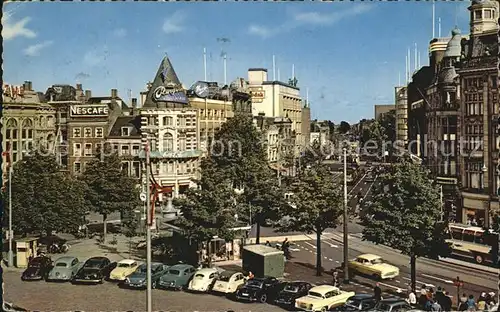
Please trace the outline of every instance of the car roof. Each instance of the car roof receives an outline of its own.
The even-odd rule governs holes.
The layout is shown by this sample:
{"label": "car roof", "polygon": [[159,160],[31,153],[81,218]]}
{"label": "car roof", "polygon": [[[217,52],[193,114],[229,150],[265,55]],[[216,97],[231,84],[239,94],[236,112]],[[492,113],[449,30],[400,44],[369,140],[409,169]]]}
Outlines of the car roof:
{"label": "car roof", "polygon": [[230,271],[226,270],[222,272],[221,271],[221,276],[225,276],[229,277],[234,275],[235,274],[241,273],[242,274],[241,272],[235,271]]}
{"label": "car roof", "polygon": [[75,258],[76,260],[76,257],[68,256],[64,256],[59,258],[54,262],[59,263],[71,263]]}
{"label": "car roof", "polygon": [[100,262],[108,260],[110,260],[106,257],[92,257],[86,260],[88,261],[86,262],[91,261],[102,261]]}
{"label": "car roof", "polygon": [[205,274],[203,273],[208,274],[212,273],[217,272],[217,269],[213,268],[203,268],[196,271],[196,274],[199,274],[197,273]]}
{"label": "car roof", "polygon": [[291,281],[286,283],[289,285],[302,285],[307,284],[311,285],[311,283],[304,281]]}
{"label": "car roof", "polygon": [[168,269],[175,270],[183,270],[194,267],[192,265],[184,264],[177,264],[172,266]]}
{"label": "car roof", "polygon": [[360,293],[361,294],[357,294],[349,298],[349,299],[353,298],[351,299],[365,299],[374,298],[374,296],[370,294],[366,294]]}
{"label": "car roof", "polygon": [[391,298],[387,298],[380,301],[381,302],[388,304],[389,304],[393,303],[391,304],[402,302],[406,302],[405,300],[400,298],[393,297]]}
{"label": "car roof", "polygon": [[130,259],[123,259],[125,260],[121,260],[120,259],[119,264],[130,264],[137,263],[137,261]]}
{"label": "car roof", "polygon": [[310,289],[310,291],[320,293],[322,294],[327,292],[335,290],[339,290],[339,288],[329,285],[318,285],[320,286],[316,286]]}
{"label": "car roof", "polygon": [[379,259],[382,257],[372,254],[362,254],[356,257],[359,258],[360,258],[370,261],[377,259]]}

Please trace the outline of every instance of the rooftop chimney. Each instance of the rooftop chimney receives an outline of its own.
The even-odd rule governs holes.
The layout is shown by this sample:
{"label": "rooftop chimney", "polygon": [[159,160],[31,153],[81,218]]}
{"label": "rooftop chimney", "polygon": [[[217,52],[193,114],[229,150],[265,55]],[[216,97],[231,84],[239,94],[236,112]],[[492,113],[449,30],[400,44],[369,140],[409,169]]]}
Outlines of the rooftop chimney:
{"label": "rooftop chimney", "polygon": [[135,116],[135,114],[136,116],[138,112],[137,109],[137,98],[133,98],[131,99],[132,103],[131,105],[132,105],[131,115]]}
{"label": "rooftop chimney", "polygon": [[76,84],[76,89],[78,90],[82,90],[82,84]]}
{"label": "rooftop chimney", "polygon": [[91,94],[91,90],[85,90],[85,97],[87,101],[92,97]]}
{"label": "rooftop chimney", "polygon": [[117,98],[118,96],[118,94],[117,89],[111,89],[111,97],[113,98]]}
{"label": "rooftop chimney", "polygon": [[30,81],[25,81],[23,85],[23,87],[24,91],[32,91],[32,82]]}

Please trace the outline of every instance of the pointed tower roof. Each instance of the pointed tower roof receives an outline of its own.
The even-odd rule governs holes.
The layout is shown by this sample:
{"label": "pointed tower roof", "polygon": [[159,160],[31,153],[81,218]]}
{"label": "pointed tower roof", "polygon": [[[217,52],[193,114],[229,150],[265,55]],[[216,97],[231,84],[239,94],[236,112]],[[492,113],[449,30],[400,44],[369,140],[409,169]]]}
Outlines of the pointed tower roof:
{"label": "pointed tower roof", "polygon": [[145,100],[144,107],[152,108],[165,107],[167,103],[188,104],[188,99],[185,91],[168,57],[166,55],[160,64],[160,65]]}
{"label": "pointed tower roof", "polygon": [[451,40],[448,42],[446,50],[444,54],[444,58],[449,57],[460,57],[461,55],[461,41],[462,39],[460,30],[456,27],[451,32],[452,36]]}

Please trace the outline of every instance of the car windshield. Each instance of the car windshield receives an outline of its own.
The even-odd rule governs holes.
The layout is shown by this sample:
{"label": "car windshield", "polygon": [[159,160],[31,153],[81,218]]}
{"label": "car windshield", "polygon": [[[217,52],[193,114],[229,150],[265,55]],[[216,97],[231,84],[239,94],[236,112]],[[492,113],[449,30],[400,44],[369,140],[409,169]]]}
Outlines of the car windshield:
{"label": "car windshield", "polygon": [[379,259],[375,259],[370,262],[373,264],[379,264],[383,263],[382,259],[378,258]]}
{"label": "car windshield", "polygon": [[146,273],[147,271],[147,266],[143,264],[144,265],[139,266],[139,269],[138,267],[137,272],[142,273]]}
{"label": "car windshield", "polygon": [[119,262],[118,267],[123,268],[127,268],[131,267],[131,265],[127,263],[120,263]]}
{"label": "car windshield", "polygon": [[300,288],[296,285],[291,284],[287,285],[286,285],[284,289],[285,292],[297,293],[299,289]]}
{"label": "car windshield", "polygon": [[196,274],[195,277],[197,279],[201,279],[205,276],[202,274]]}
{"label": "car windshield", "polygon": [[378,302],[375,307],[376,310],[383,311],[389,311],[391,310],[391,306],[388,304],[382,302]]}
{"label": "car windshield", "polygon": [[319,293],[315,292],[309,292],[308,295],[312,297],[323,298],[323,295]]}
{"label": "car windshield", "polygon": [[40,267],[42,263],[41,259],[40,258],[36,258],[34,259],[30,262],[29,263],[29,267]]}
{"label": "car windshield", "polygon": [[169,269],[168,274],[173,275],[180,275],[180,271],[178,270],[170,270]]}
{"label": "car windshield", "polygon": [[55,266],[58,267],[67,267],[67,264],[63,262],[58,262],[60,263],[56,263]]}
{"label": "car windshield", "polygon": [[355,307],[355,308],[359,307],[359,306],[361,302],[361,300],[357,299],[350,299],[346,301],[346,305],[351,307]]}
{"label": "car windshield", "polygon": [[101,261],[95,260],[91,261],[89,261],[85,263],[85,267],[88,268],[96,268],[100,267]]}
{"label": "car windshield", "polygon": [[247,282],[247,286],[252,287],[258,288],[262,288],[263,283],[260,281],[254,280],[250,280]]}
{"label": "car windshield", "polygon": [[231,278],[232,274],[226,274],[222,273],[222,274],[219,278],[220,281],[229,282],[230,278]]}

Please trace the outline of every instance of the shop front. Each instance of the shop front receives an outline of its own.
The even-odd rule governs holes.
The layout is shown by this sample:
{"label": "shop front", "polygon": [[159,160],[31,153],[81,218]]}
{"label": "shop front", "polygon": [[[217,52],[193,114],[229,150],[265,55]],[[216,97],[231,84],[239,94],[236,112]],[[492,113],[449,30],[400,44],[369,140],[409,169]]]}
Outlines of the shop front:
{"label": "shop front", "polygon": [[463,203],[462,204],[462,223],[470,225],[478,226],[482,227],[489,226],[489,222],[490,200],[488,195],[470,193],[466,192],[462,192]]}
{"label": "shop front", "polygon": [[216,236],[210,241],[209,245],[203,244],[202,253],[202,258],[210,257],[211,262],[216,262],[234,260],[240,260],[243,247],[246,239],[251,228],[250,226],[242,226],[230,229],[235,232],[234,239],[228,241],[220,238]]}

